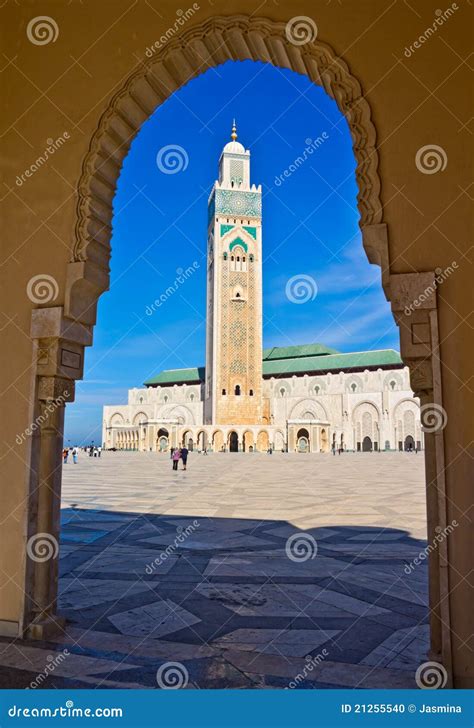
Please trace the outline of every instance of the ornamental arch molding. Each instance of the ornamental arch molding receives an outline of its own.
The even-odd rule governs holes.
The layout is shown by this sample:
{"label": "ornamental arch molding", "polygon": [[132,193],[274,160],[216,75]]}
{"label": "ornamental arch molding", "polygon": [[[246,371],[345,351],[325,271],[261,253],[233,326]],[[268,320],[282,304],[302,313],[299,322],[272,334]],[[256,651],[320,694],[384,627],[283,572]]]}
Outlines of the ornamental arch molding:
{"label": "ornamental arch molding", "polygon": [[303,74],[315,83],[322,86],[346,117],[350,129],[357,166],[356,175],[361,227],[379,225],[382,220],[375,128],[371,120],[370,108],[362,93],[358,80],[351,74],[345,61],[336,56],[331,47],[317,39],[302,46],[295,46],[288,41],[285,34],[285,24],[246,16],[214,17],[191,28],[169,43],[151,59],[144,61],[113,97],[101,118],[84,161],[78,185],[77,216],[73,254],[68,269],[65,308],[65,315],[90,325],[95,322],[96,301],[99,295],[108,288],[111,228],[113,212],[112,203],[123,160],[134,137],[143,123],[170,95],[199,74],[228,61],[251,60],[265,62]]}
{"label": "ornamental arch molding", "polygon": [[[388,229],[383,222],[375,128],[372,122],[369,104],[363,96],[359,81],[351,74],[347,65],[329,46],[318,39],[301,46],[292,45],[286,38],[284,23],[238,15],[212,18],[194,26],[167,44],[154,58],[142,63],[113,97],[100,119],[84,159],[77,189],[77,210],[73,250],[67,272],[64,306],[34,309],[32,313],[31,336],[39,353],[49,350],[48,360],[41,356],[37,359],[33,399],[38,412],[61,395],[64,403],[74,401],[74,380],[83,378],[83,348],[91,345],[98,298],[109,286],[110,241],[112,230],[113,200],[122,164],[134,137],[144,122],[170,95],[199,74],[230,60],[256,60],[295,71],[323,87],[345,116],[352,136],[358,192],[358,204],[364,247],[370,262],[381,266],[383,286],[400,330],[402,359],[410,369],[411,386],[423,405],[443,407],[436,289],[426,298],[426,292],[434,278],[434,271],[390,274],[389,266]],[[40,490],[52,529],[57,520],[55,494],[60,492],[60,464],[58,460],[62,438],[64,410],[62,405],[48,420],[46,427],[57,433],[58,442],[41,438],[35,441],[30,457],[40,468],[30,468],[28,537],[38,529],[36,514]],[[441,566],[448,563],[446,539],[430,558],[431,655],[439,656],[451,676],[450,616],[448,570]],[[43,638],[51,621],[57,594],[57,574],[29,563],[26,567],[22,631],[34,638]],[[425,457],[432,487],[428,489],[428,540],[432,541],[436,535],[435,527],[446,528],[447,522],[444,440],[441,432],[425,436]],[[221,449],[224,434],[219,430],[213,434],[213,449]],[[41,467],[51,474],[39,483],[38,473]],[[412,310],[414,300],[422,300],[422,305]],[[45,467],[55,461],[58,467]],[[192,415],[187,425],[194,424]]]}

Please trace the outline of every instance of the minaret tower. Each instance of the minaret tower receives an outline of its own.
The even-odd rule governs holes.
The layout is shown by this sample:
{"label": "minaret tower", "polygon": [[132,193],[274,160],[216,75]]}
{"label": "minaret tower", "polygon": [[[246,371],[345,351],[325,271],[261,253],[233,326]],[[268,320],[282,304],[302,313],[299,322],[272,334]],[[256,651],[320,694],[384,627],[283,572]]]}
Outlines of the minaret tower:
{"label": "minaret tower", "polygon": [[224,146],[219,162],[219,179],[215,182],[209,198],[207,296],[206,377],[205,388],[205,422],[209,424],[259,424],[263,422],[262,399],[262,255],[261,214],[262,208],[261,187],[250,184],[250,154],[237,139],[236,123],[234,119],[230,141]]}

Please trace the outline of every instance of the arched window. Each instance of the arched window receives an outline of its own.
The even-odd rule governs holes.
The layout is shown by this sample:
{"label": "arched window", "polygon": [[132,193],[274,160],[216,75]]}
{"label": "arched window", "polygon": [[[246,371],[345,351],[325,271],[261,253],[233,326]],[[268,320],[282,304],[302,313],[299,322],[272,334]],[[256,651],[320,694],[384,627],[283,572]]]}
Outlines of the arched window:
{"label": "arched window", "polygon": [[222,389],[222,395],[226,395],[226,389]]}
{"label": "arched window", "polygon": [[391,380],[390,383],[390,388],[393,390],[395,390],[396,384],[397,383],[393,380]]}
{"label": "arched window", "polygon": [[190,396],[190,401],[193,402],[195,398],[195,396],[192,392]]}
{"label": "arched window", "polygon": [[141,397],[140,396],[139,401],[140,404],[143,403],[143,397]]}
{"label": "arched window", "polygon": [[240,292],[238,290],[235,295],[236,298],[240,298],[241,296]]}
{"label": "arched window", "polygon": [[240,385],[236,385],[234,391],[236,396],[240,396],[241,392],[241,390]]}
{"label": "arched window", "polygon": [[163,399],[164,403],[167,403],[169,398],[168,399],[168,395],[164,395]]}
{"label": "arched window", "polygon": [[357,387],[356,383],[352,383],[351,386],[351,390],[352,392],[356,392]]}
{"label": "arched window", "polygon": [[228,256],[227,252],[224,252],[223,257],[224,261],[226,261]]}
{"label": "arched window", "polygon": [[280,388],[280,395],[281,397],[285,397],[286,392],[285,388],[281,387],[283,388]]}
{"label": "arched window", "polygon": [[249,392],[249,396],[253,396],[254,393],[252,388],[251,390],[250,388]]}
{"label": "arched window", "polygon": [[254,262],[254,255],[252,254],[250,254],[249,259],[251,263]]}
{"label": "arched window", "polygon": [[314,388],[315,393],[318,394],[319,394],[320,390],[320,386],[318,385],[317,384]]}

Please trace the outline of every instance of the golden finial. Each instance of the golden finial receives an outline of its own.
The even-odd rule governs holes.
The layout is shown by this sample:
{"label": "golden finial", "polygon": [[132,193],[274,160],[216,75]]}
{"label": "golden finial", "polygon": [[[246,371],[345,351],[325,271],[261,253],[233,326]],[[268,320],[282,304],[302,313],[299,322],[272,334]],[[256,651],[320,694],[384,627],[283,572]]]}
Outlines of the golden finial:
{"label": "golden finial", "polygon": [[231,140],[236,141],[237,137],[236,123],[234,118],[233,123],[231,136]]}

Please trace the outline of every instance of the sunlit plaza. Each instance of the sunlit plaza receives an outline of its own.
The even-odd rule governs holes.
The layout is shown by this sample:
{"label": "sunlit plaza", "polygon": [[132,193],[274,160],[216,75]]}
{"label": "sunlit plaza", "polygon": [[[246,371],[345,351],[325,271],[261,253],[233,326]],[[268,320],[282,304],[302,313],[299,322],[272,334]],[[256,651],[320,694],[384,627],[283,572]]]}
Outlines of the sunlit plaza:
{"label": "sunlit plaza", "polygon": [[188,688],[266,688],[415,687],[415,669],[427,659],[428,635],[425,490],[423,457],[414,453],[273,454],[239,453],[190,454],[187,471],[173,471],[169,455],[157,453],[104,452],[100,458],[80,453],[77,465],[70,461],[63,468],[59,614],[66,618],[65,634],[50,641],[5,641],[2,647],[0,679],[17,687],[89,687],[157,688],[173,682]]}

